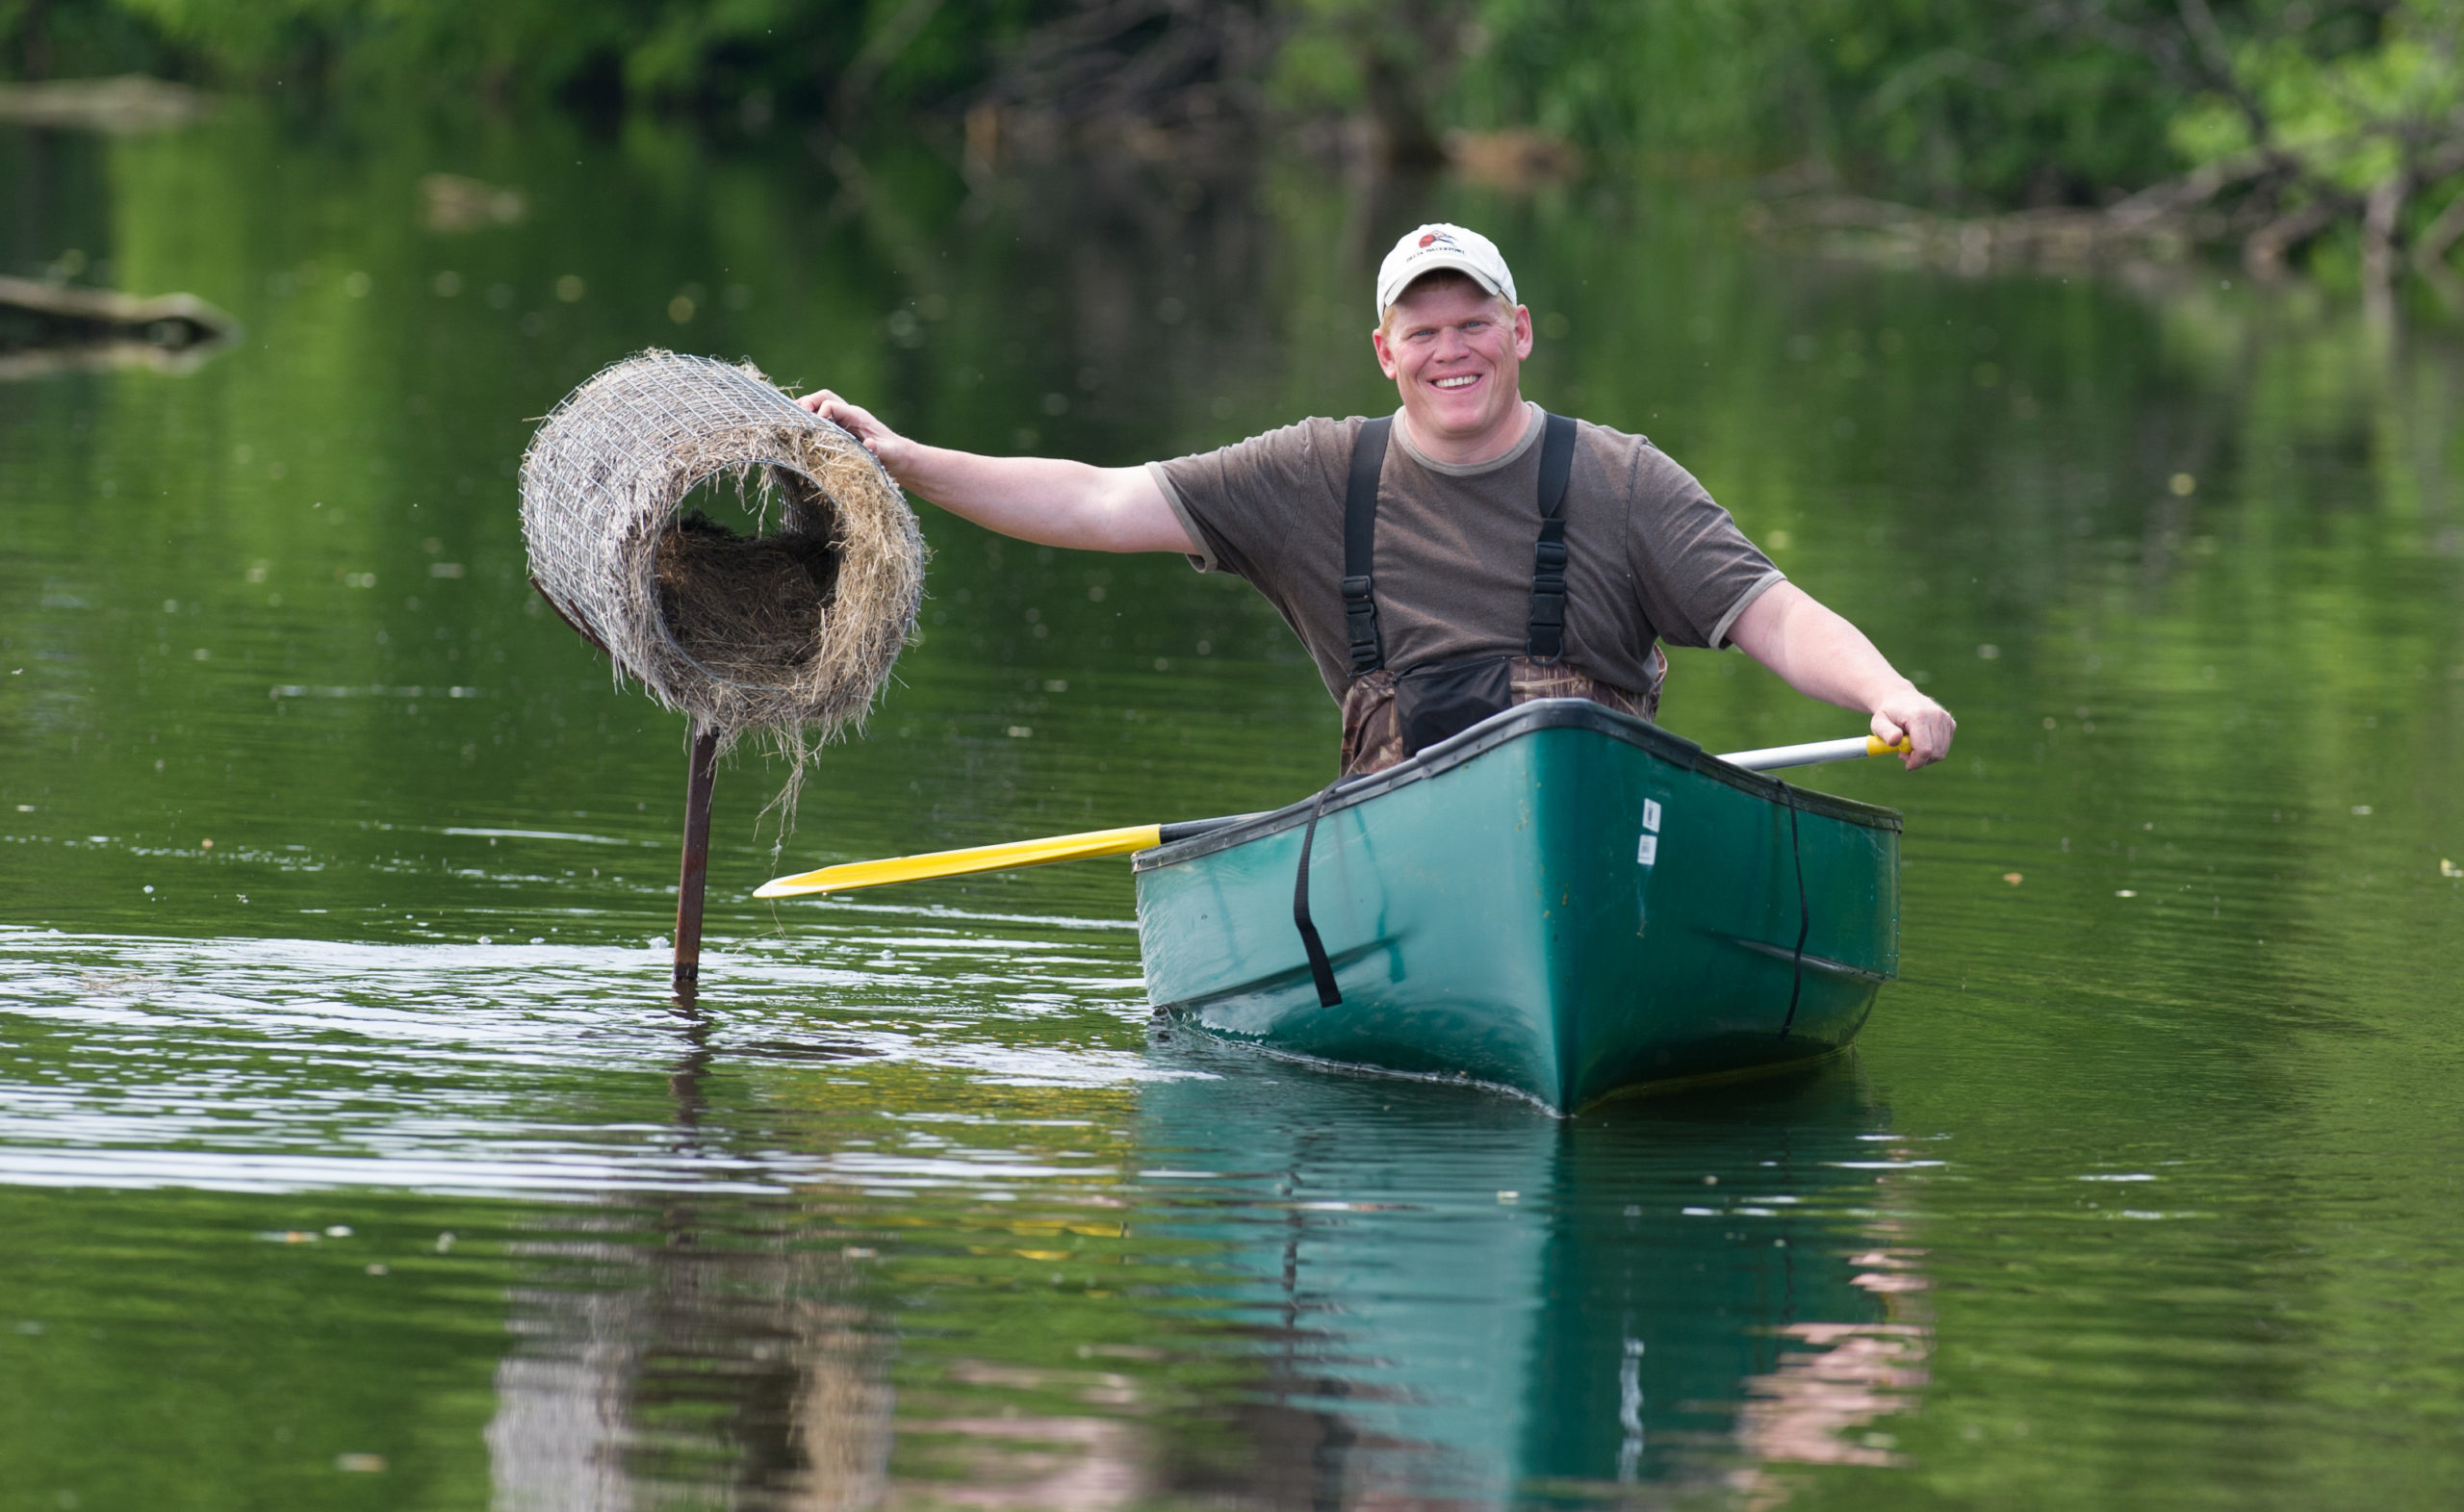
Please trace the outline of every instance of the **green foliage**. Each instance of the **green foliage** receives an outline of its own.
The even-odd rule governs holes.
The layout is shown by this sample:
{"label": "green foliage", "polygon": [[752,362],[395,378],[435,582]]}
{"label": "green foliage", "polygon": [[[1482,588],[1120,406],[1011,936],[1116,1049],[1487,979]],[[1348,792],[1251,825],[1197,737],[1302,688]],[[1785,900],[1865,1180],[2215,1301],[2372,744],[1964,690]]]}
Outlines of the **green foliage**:
{"label": "green foliage", "polygon": [[[369,89],[512,100],[593,99],[655,107],[729,110],[757,96],[763,109],[819,112],[852,76],[860,76],[860,93],[891,108],[933,102],[984,79],[1004,41],[1051,5],[1024,0],[52,0],[50,24],[116,37],[116,48],[88,48],[77,72],[106,72],[176,61],[178,70],[239,89],[278,83],[345,91]],[[23,74],[25,16],[40,13],[26,0],[0,0],[0,67]]]}
{"label": "green foliage", "polygon": [[2432,2],[2392,8],[2368,45],[2323,49],[2307,35],[2286,32],[2248,39],[2233,51],[2229,77],[2237,91],[2254,105],[2269,128],[2262,139],[2247,111],[2221,89],[2199,96],[2177,114],[2171,135],[2176,147],[2193,162],[2217,162],[2263,145],[2297,153],[2322,176],[2359,192],[2385,178],[2400,165],[2403,123],[2442,119],[2464,105],[2464,66],[2459,66],[2454,39],[2458,7]]}
{"label": "green foliage", "polygon": [[1471,56],[1457,102],[1462,125],[1487,129],[1530,124],[1596,150],[1629,149],[1649,154],[1784,154],[1796,146],[1806,121],[1789,119],[1791,103],[1803,100],[1810,61],[1793,9],[1764,0],[1677,0],[1651,6],[1619,5],[1606,0],[1487,0],[1464,41]]}
{"label": "green foliage", "polygon": [[157,34],[140,18],[108,0],[0,0],[0,81],[91,76],[131,71],[164,72],[174,63]]}
{"label": "green foliage", "polygon": [[[0,70],[16,76],[149,68],[219,84],[659,110],[761,124],[778,115],[880,125],[985,95],[1038,109],[1044,91],[1107,80],[1106,109],[1172,119],[1176,90],[1222,89],[1284,120],[1365,119],[1392,157],[1433,160],[1446,130],[1534,129],[1578,145],[1597,164],[1758,172],[1812,161],[1860,191],[1963,210],[2107,202],[2180,172],[2266,147],[2300,158],[2300,173],[2264,188],[2278,208],[2382,184],[2464,104],[2456,0],[2303,4],[2260,0],[2186,11],[2159,0],[2067,0],[2022,8],[2002,0],[1441,0],[1401,8],[1377,0],[1275,0],[1190,12],[1063,0],[0,0]],[[1221,46],[1225,78],[1163,54],[1253,31],[1268,46]],[[1026,85],[1003,70],[1033,54]]]}
{"label": "green foliage", "polygon": [[[1291,31],[1278,63],[1276,98],[1289,108],[1356,109],[1363,104],[1364,38],[1415,69],[1438,124],[1478,130],[1535,126],[1606,159],[1705,164],[1725,168],[1771,167],[1812,156],[1877,191],[1947,202],[2085,201],[2172,169],[2178,161],[2168,132],[2179,104],[2143,58],[2025,20],[1993,0],[1671,0],[1643,7],[1598,0],[1484,0],[1414,35],[1407,28],[1361,26],[1368,9],[1352,0],[1293,0]],[[1432,38],[1452,45],[1451,58],[1430,58]]]}
{"label": "green foliage", "polygon": [[1825,36],[1812,45],[1843,155],[1885,189],[1948,202],[2079,202],[2159,176],[2174,167],[2164,134],[2173,103],[2145,61],[2056,28],[2033,26],[1992,0],[1876,5],[1831,0],[1809,17]]}
{"label": "green foliage", "polygon": [[[1364,114],[1406,155],[1427,149],[1439,130],[1539,127],[1601,160],[1759,168],[1818,156],[1881,191],[1950,201],[2092,197],[2106,186],[2134,184],[2175,165],[2178,109],[2139,59],[2045,31],[2028,32],[1995,0],[1666,0],[1643,7],[1604,0],[1452,0],[1399,9],[1377,0],[1268,0],[1260,23],[1278,40],[1254,82],[1272,110],[1289,118]],[[634,106],[723,115],[888,115],[943,103],[985,86],[1036,24],[1083,13],[1078,0],[0,0],[0,72],[167,71],[244,90],[265,87]],[[30,50],[58,58],[30,67]]]}

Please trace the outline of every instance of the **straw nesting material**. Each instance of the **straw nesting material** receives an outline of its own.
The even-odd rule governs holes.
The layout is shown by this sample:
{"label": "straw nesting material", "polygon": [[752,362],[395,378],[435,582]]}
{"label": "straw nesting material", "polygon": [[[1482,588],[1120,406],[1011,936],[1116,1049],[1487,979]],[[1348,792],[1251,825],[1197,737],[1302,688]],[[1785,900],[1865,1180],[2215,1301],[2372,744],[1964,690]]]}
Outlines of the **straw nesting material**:
{"label": "straw nesting material", "polygon": [[[865,714],[913,628],[922,590],[923,547],[914,518],[885,470],[847,431],[804,410],[754,368],[652,349],[610,367],[576,389],[545,420],[522,461],[522,520],[532,577],[552,606],[657,700],[731,744],[747,730],[768,731],[800,767],[814,734],[825,740]],[[755,507],[761,534],[741,537],[698,512],[677,518],[686,495],[712,478],[731,478]]]}

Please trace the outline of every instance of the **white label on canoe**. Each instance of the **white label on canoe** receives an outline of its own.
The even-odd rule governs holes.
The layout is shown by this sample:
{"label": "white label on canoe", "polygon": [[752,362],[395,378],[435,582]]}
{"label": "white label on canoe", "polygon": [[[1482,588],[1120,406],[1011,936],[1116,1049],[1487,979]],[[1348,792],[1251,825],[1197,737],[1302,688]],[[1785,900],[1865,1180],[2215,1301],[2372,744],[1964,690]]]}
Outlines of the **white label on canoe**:
{"label": "white label on canoe", "polygon": [[1661,829],[1661,804],[1656,800],[1646,798],[1643,803],[1642,813],[1642,829],[1646,832],[1656,833]]}
{"label": "white label on canoe", "polygon": [[1640,865],[1651,866],[1656,864],[1659,835],[1647,833],[1639,837],[1637,860]]}

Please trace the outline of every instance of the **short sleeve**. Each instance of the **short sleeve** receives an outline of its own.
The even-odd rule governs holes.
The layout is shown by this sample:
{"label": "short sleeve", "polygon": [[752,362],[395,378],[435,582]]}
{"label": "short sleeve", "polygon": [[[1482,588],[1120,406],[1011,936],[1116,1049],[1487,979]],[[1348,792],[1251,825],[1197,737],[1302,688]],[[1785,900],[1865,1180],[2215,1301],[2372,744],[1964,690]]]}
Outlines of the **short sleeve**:
{"label": "short sleeve", "polygon": [[1686,470],[1646,443],[1631,452],[1628,555],[1654,628],[1665,641],[1680,646],[1715,649],[1723,645],[1736,616],[1784,576]]}
{"label": "short sleeve", "polygon": [[1186,556],[1193,567],[1202,573],[1219,571],[1219,547],[1188,506],[1166,463],[1151,461],[1145,464],[1146,471],[1159,489],[1194,550]]}
{"label": "short sleeve", "polygon": [[1197,551],[1190,558],[1200,571],[1227,571],[1262,587],[1287,579],[1294,552],[1323,547],[1316,538],[1331,527],[1339,538],[1340,521],[1328,522],[1326,501],[1330,495],[1340,503],[1341,471],[1329,472],[1331,462],[1349,463],[1349,429],[1359,422],[1312,419],[1213,450],[1148,464],[1148,468]]}

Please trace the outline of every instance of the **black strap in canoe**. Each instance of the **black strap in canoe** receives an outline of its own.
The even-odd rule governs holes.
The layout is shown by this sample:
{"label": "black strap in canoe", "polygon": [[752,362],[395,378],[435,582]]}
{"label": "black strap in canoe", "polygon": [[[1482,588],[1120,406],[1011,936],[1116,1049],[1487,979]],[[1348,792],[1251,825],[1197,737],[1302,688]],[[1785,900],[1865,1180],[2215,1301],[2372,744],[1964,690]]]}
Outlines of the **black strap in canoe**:
{"label": "black strap in canoe", "polygon": [[1328,798],[1341,783],[1341,779],[1317,793],[1303,837],[1295,884],[1294,918],[1301,938],[1321,1006],[1330,1008],[1343,1002],[1330,961],[1313,918],[1309,901],[1310,860],[1318,826]]}
{"label": "black strap in canoe", "polygon": [[[1376,498],[1394,418],[1389,416],[1367,421],[1358,434],[1349,466],[1345,505],[1345,560],[1342,583],[1351,675],[1356,678],[1386,665],[1375,605],[1373,571]],[[1537,493],[1542,522],[1537,541],[1527,623],[1527,653],[1537,661],[1556,661],[1563,653],[1567,554],[1563,505],[1571,475],[1577,426],[1573,418],[1546,414]]]}

